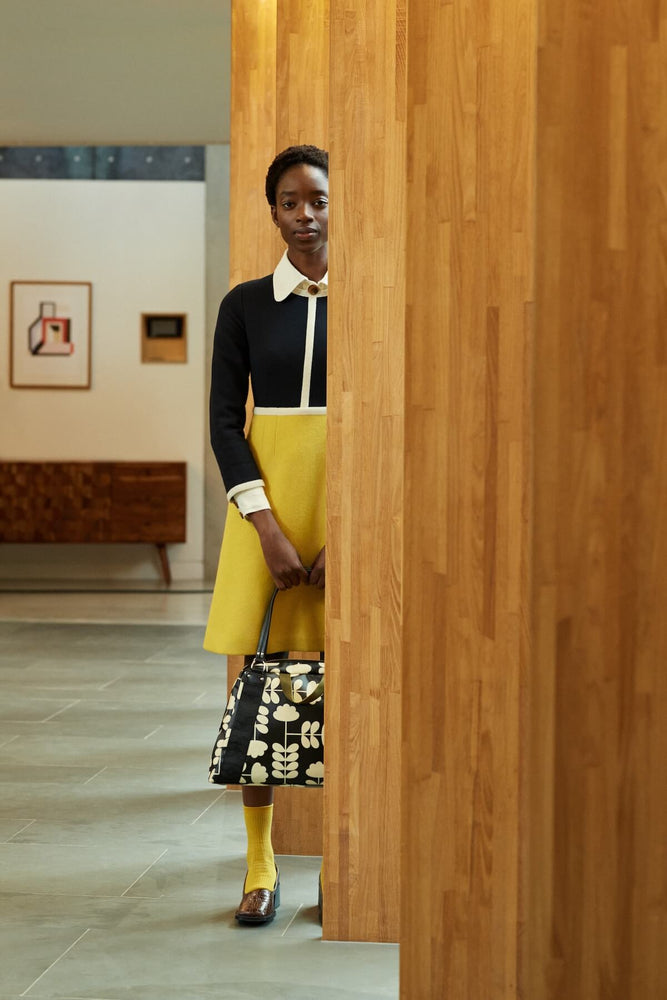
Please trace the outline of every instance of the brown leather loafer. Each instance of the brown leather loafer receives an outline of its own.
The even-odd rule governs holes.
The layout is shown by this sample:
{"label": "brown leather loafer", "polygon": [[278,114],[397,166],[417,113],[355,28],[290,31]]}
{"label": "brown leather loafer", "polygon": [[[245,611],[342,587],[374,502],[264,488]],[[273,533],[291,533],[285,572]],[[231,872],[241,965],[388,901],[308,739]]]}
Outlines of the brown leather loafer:
{"label": "brown leather loafer", "polygon": [[235,914],[235,918],[239,923],[256,924],[262,924],[267,923],[274,919],[277,909],[280,904],[280,893],[279,872],[276,868],[276,881],[273,889],[258,888],[244,893],[242,900]]}

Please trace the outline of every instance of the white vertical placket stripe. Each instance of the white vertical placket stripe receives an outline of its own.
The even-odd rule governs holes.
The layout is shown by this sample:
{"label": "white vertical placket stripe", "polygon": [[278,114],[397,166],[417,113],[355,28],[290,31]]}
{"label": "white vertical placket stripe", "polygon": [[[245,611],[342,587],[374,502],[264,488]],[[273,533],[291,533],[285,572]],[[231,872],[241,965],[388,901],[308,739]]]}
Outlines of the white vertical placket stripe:
{"label": "white vertical placket stripe", "polygon": [[315,323],[317,299],[316,295],[309,295],[307,317],[305,350],[300,407],[307,407],[310,399],[310,391],[312,367],[314,347]]}

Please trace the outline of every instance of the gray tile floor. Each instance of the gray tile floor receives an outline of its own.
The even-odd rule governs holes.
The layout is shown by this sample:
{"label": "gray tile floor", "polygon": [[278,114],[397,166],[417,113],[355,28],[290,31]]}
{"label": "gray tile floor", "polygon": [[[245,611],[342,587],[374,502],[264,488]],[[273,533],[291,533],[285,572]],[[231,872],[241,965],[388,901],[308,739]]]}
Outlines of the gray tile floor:
{"label": "gray tile floor", "polygon": [[313,1000],[397,998],[398,994],[398,950],[396,946],[322,942],[315,903],[319,858],[281,858],[282,904],[274,924],[256,928],[239,928],[232,918],[245,868],[243,823],[239,793],[214,789],[206,783],[207,757],[220,716],[225,680],[220,659],[201,650],[202,625],[132,624],[106,623],[94,624],[22,620],[14,602],[10,616],[0,614],[0,803],[0,1000],[59,998],[63,1000]]}

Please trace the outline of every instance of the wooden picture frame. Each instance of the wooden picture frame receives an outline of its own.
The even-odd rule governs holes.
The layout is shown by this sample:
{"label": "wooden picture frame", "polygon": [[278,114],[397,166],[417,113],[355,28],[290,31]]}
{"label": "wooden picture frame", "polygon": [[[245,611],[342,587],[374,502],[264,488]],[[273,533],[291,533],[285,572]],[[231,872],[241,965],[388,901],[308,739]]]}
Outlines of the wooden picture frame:
{"label": "wooden picture frame", "polygon": [[11,388],[20,389],[91,389],[91,348],[92,282],[50,281],[12,281],[10,287],[9,371]]}
{"label": "wooden picture frame", "polygon": [[187,363],[187,313],[141,313],[141,363]]}

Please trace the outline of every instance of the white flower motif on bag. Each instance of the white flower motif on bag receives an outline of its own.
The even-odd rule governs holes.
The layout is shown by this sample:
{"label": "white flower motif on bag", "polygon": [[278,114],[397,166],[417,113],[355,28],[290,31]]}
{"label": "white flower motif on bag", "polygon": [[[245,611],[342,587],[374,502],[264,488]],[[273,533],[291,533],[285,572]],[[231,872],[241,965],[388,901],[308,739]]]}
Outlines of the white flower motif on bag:
{"label": "white flower motif on bag", "polygon": [[285,671],[291,675],[295,675],[307,673],[309,669],[309,665],[306,663],[295,662],[293,663],[289,663],[285,665]]}
{"label": "white flower motif on bag", "polygon": [[268,749],[268,744],[260,740],[254,739],[249,742],[247,752],[247,756],[255,759],[263,756]]}
{"label": "white flower motif on bag", "polygon": [[272,755],[273,759],[272,768],[272,776],[286,783],[295,779],[298,775],[298,744],[282,745],[278,743],[274,743],[272,747]]}
{"label": "white flower motif on bag", "polygon": [[310,778],[306,780],[306,784],[321,784],[324,778],[324,765],[322,761],[312,763],[307,769],[306,773]]}
{"label": "white flower motif on bag", "polygon": [[321,737],[319,721],[310,722],[304,721],[301,727],[301,743],[303,747],[307,748],[311,747],[315,749],[319,748]]}
{"label": "white flower motif on bag", "polygon": [[255,727],[256,732],[264,734],[268,733],[269,709],[262,705],[258,709]]}
{"label": "white flower motif on bag", "polygon": [[299,718],[299,714],[295,706],[291,704],[281,704],[273,713],[273,718],[279,721],[286,722],[294,721]]}
{"label": "white flower motif on bag", "polygon": [[280,684],[280,679],[278,674],[274,674],[267,676],[262,695],[262,702],[270,704],[278,704],[280,699],[279,698],[278,691]]}
{"label": "white flower motif on bag", "polygon": [[268,771],[261,763],[254,763],[250,773],[250,781],[254,784],[264,784],[268,777]]}

